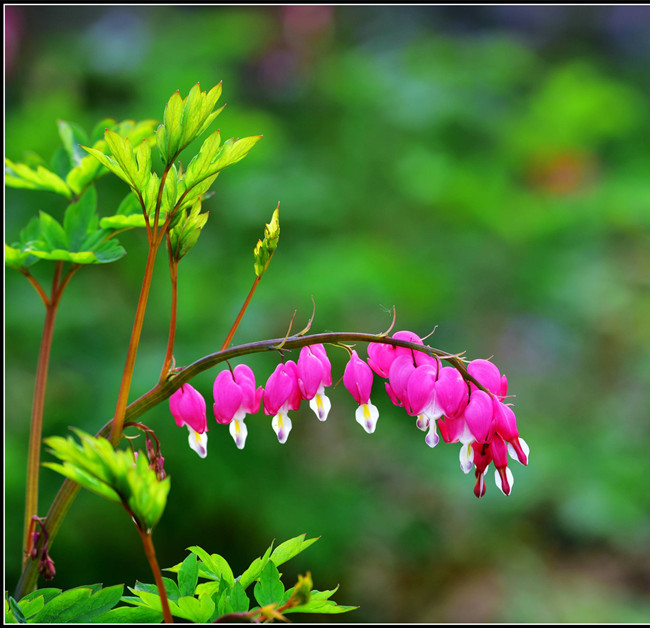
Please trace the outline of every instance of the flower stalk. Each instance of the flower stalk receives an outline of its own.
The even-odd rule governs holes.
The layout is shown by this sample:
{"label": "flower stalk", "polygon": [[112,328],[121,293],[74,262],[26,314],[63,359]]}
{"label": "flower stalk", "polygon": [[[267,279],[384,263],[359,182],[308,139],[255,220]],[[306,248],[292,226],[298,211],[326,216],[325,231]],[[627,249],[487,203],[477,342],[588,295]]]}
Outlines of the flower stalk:
{"label": "flower stalk", "polygon": [[28,549],[30,542],[30,529],[32,525],[32,518],[37,515],[38,505],[38,481],[44,405],[50,355],[56,316],[61,297],[71,278],[78,269],[79,265],[73,266],[62,280],[64,262],[60,261],[56,263],[52,284],[51,293],[48,297],[40,285],[28,271],[24,273],[35,288],[45,305],[45,317],[39,355],[32,407],[28,453],[23,544],[24,565],[29,560]]}

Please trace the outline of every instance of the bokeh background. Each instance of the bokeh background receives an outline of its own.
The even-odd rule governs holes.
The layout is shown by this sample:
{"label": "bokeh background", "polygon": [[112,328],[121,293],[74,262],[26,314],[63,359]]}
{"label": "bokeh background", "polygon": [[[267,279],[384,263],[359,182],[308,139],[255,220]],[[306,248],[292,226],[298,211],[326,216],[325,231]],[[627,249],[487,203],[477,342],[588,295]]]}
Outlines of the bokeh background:
{"label": "bokeh background", "polygon": [[[281,244],[234,341],[244,342],[283,335],[295,309],[298,327],[306,322],[316,301],[315,330],[383,331],[397,308],[397,327],[425,335],[437,326],[431,345],[474,358],[494,356],[514,393],[519,426],[532,451],[528,468],[513,463],[514,491],[506,499],[490,481],[485,499],[473,497],[473,478],[459,471],[457,444],[428,449],[413,420],[391,405],[378,382],[372,397],[381,413],[377,431],[370,437],[354,422],[354,402],[342,386],[333,391],[331,417],[321,425],[306,406],[296,414],[290,439],[281,447],[263,414],[248,418],[249,438],[244,452],[237,451],[226,429],[211,423],[207,460],[197,458],[163,404],[144,417],[161,438],[173,491],[155,536],[161,565],[175,565],[193,543],[226,556],[238,574],[270,544],[304,532],[323,539],[286,567],[287,581],[310,568],[317,588],[341,587],[335,599],[361,609],[340,619],[355,622],[630,622],[650,620],[650,434],[648,394],[650,378],[650,130],[649,101],[650,9],[646,7],[340,7],[8,6],[6,10],[6,156],[18,161],[29,150],[49,159],[58,145],[56,119],[72,120],[90,130],[102,118],[159,118],[173,91],[185,95],[197,80],[205,90],[223,79],[226,108],[215,124],[225,137],[265,134],[248,158],[219,177],[207,206],[211,217],[194,251],[181,263],[176,361],[181,366],[219,348],[251,284],[253,247],[277,202],[281,201]],[[71,424],[95,432],[114,408],[145,259],[144,233],[131,232],[121,237],[129,256],[115,264],[87,268],[74,277],[58,315],[47,395],[44,435],[63,434]],[[20,274],[6,271],[5,341],[5,587],[12,591],[18,578],[29,414],[43,313],[39,298]],[[77,498],[53,547],[59,588],[153,580],[132,526],[120,509],[88,492]],[[160,256],[131,394],[134,399],[156,382],[164,353],[170,307],[166,264]],[[66,202],[52,193],[6,189],[6,241],[40,209],[61,217]],[[113,176],[98,182],[101,214],[112,214],[128,188]],[[43,469],[40,507],[43,515],[61,481],[53,472]],[[277,362],[272,355],[247,359],[263,384]],[[214,370],[193,381],[210,402]],[[346,354],[332,349],[335,380],[342,375]],[[51,269],[42,261],[34,272],[44,278]]]}

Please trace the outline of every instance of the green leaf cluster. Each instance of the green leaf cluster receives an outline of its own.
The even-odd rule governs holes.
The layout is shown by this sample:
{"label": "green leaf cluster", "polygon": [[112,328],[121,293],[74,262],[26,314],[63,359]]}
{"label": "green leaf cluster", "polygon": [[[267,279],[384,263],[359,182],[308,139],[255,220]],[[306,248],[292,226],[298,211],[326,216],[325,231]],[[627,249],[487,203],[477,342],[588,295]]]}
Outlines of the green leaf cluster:
{"label": "green leaf cluster", "polygon": [[221,83],[207,93],[202,91],[197,83],[184,100],[177,91],[167,103],[162,123],[156,132],[156,142],[165,166],[165,175],[161,178],[151,170],[152,162],[150,141],[143,141],[138,145],[131,139],[109,129],[105,131],[105,140],[110,150],[110,155],[94,147],[82,147],[105,167],[128,184],[149,218],[163,220],[171,215],[170,226],[174,226],[184,211],[192,209],[207,192],[221,171],[243,159],[262,136],[231,138],[222,143],[219,130],[212,133],[203,143],[198,154],[192,159],[185,171],[173,164],[181,151],[208,128],[221,109],[212,111],[221,93]]}
{"label": "green leaf cluster", "polygon": [[69,205],[64,214],[63,225],[44,211],[38,217],[34,217],[20,233],[19,240],[10,246],[5,244],[5,262],[8,266],[16,268],[26,268],[41,259],[65,261],[75,264],[109,263],[118,260],[127,253],[116,240],[110,239],[113,229],[103,229],[98,227],[99,218],[96,212],[96,193],[94,186],[88,189],[78,201]]}
{"label": "green leaf cluster", "polygon": [[82,443],[78,443],[71,437],[66,438],[55,436],[44,440],[50,448],[50,452],[64,463],[43,463],[43,465],[56,471],[94,492],[124,506],[137,522],[141,529],[149,531],[157,524],[164,510],[170,486],[169,477],[158,481],[155,471],[149,468],[149,464],[145,455],[140,453],[135,460],[132,451],[114,450],[108,440],[91,436],[79,430],[74,430]]}
{"label": "green leaf cluster", "polygon": [[[207,623],[227,614],[259,611],[262,616],[277,617],[274,613],[294,596],[295,587],[285,589],[278,567],[312,545],[318,538],[306,539],[304,534],[280,544],[277,548],[269,547],[263,556],[258,558],[239,576],[235,578],[232,570],[225,558],[217,554],[210,554],[199,546],[188,547],[190,553],[183,562],[166,570],[177,575],[177,583],[169,578],[163,578],[171,612],[176,617],[193,623]],[[301,578],[296,586],[300,589],[294,600],[299,602],[277,613],[297,612],[330,614],[347,612],[357,607],[337,605],[330,597],[337,591],[311,591],[311,578]],[[159,613],[162,619],[162,608],[156,585],[137,582],[130,590],[134,595],[122,597],[124,601],[137,607]],[[245,590],[253,584],[253,602]]]}
{"label": "green leaf cluster", "polygon": [[266,270],[278,243],[280,234],[279,217],[279,202],[272,216],[271,222],[265,225],[264,236],[264,240],[259,240],[254,250],[254,269],[257,276],[261,277]]}
{"label": "green leaf cluster", "polygon": [[194,85],[185,99],[181,97],[179,91],[175,92],[167,103],[164,113],[163,123],[156,132],[156,141],[163,160],[166,165],[172,164],[184,148],[192,141],[201,135],[210,125],[223,109],[224,107],[214,110],[216,104],[222,93],[222,84],[221,82],[208,92],[202,92],[199,83]]}
{"label": "green leaf cluster", "polygon": [[38,589],[27,595],[17,602],[9,596],[5,596],[5,623],[112,623],[115,611],[120,610],[123,617],[134,623],[158,619],[142,609],[134,609],[128,606],[121,609],[113,609],[121,600],[124,587],[120,585],[103,588],[101,584],[83,586],[65,591],[55,588]]}
{"label": "green leaf cluster", "polygon": [[169,232],[171,249],[173,257],[176,261],[180,261],[191,249],[195,245],[208,218],[208,212],[200,214],[202,200],[198,199],[194,204],[189,211],[184,210],[180,213],[179,218],[175,225]]}
{"label": "green leaf cluster", "polygon": [[96,180],[107,172],[106,168],[99,162],[81,149],[81,145],[91,145],[93,150],[103,154],[109,149],[103,136],[106,128],[121,137],[131,136],[132,141],[144,141],[153,142],[155,121],[151,120],[136,122],[129,120],[118,123],[112,119],[103,119],[89,135],[75,123],[58,121],[58,129],[62,144],[54,154],[49,164],[39,157],[33,154],[28,155],[24,163],[18,163],[5,158],[5,183],[11,187],[39,190],[48,190],[64,196],[71,201],[83,194],[84,190]]}

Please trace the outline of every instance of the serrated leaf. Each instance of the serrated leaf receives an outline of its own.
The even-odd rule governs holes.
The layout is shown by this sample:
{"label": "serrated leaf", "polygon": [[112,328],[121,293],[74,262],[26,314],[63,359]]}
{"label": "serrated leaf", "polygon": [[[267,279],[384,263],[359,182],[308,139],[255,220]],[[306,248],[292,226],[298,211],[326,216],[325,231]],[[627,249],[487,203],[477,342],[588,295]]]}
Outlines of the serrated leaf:
{"label": "serrated leaf", "polygon": [[115,585],[95,592],[88,600],[77,607],[77,614],[72,617],[69,621],[80,623],[88,622],[106,613],[119,603],[124,589],[124,585]]}
{"label": "serrated leaf", "polygon": [[[179,588],[173,580],[169,578],[163,577],[163,582],[168,599],[172,601],[177,601],[181,596]],[[145,591],[158,596],[158,589],[156,584],[144,583],[138,581],[135,585],[134,589],[138,591]]]}
{"label": "serrated leaf", "polygon": [[42,466],[53,470],[99,495],[117,503],[121,503],[120,497],[111,487],[84,471],[67,463],[63,465],[57,463],[43,462]]}
{"label": "serrated leaf", "polygon": [[178,583],[181,596],[193,596],[198,582],[199,565],[198,564],[196,554],[189,554],[183,562],[178,573]]}
{"label": "serrated leaf", "polygon": [[45,603],[49,602],[52,599],[60,594],[62,590],[57,588],[44,588],[42,589],[37,589],[21,598],[20,602],[29,601],[38,597],[43,597]]}
{"label": "serrated leaf", "polygon": [[60,177],[40,164],[34,170],[25,164],[17,163],[5,158],[5,184],[11,187],[39,190],[45,190],[54,192],[62,195],[69,199],[72,198],[72,191]]}
{"label": "serrated leaf", "polygon": [[231,568],[225,558],[217,554],[210,555],[203,549],[198,546],[193,546],[188,548],[188,550],[197,555],[212,575],[207,577],[219,578],[224,580],[231,587],[235,584],[234,576]]}
{"label": "serrated leaf", "polygon": [[247,612],[250,607],[250,601],[242,585],[238,582],[236,582],[229,596],[229,600],[233,610],[232,612]]}
{"label": "serrated leaf", "polygon": [[176,610],[172,611],[175,616],[190,620],[195,623],[204,623],[208,621],[216,608],[214,602],[209,596],[205,595],[198,599],[192,596],[182,597],[178,600]]}
{"label": "serrated leaf", "polygon": [[48,214],[41,211],[39,215],[40,220],[41,234],[43,240],[49,248],[50,251],[59,249],[68,251],[69,245],[65,231],[58,221]]}
{"label": "serrated leaf", "polygon": [[277,546],[271,555],[270,560],[274,562],[276,566],[280,566],[306,549],[321,538],[319,537],[305,540],[305,534],[291,539]]}
{"label": "serrated leaf", "polygon": [[82,587],[66,591],[49,601],[45,606],[32,620],[35,623],[66,623],[76,616],[78,606],[88,599],[92,593],[91,589]]}
{"label": "serrated leaf", "polygon": [[44,596],[41,595],[29,600],[21,599],[18,604],[25,618],[28,619],[36,614],[41,611],[45,604]]}
{"label": "serrated leaf", "polygon": [[97,197],[95,188],[91,186],[77,202],[69,205],[65,212],[63,226],[67,238],[70,251],[78,252],[84,250],[82,246],[86,240],[87,235],[89,231],[95,231],[97,222],[96,213]]}
{"label": "serrated leaf", "polygon": [[132,624],[141,623],[160,623],[164,620],[162,613],[146,607],[119,607],[113,609],[102,615],[91,620],[91,623],[111,624],[116,623]]}
{"label": "serrated leaf", "polygon": [[281,602],[285,589],[280,579],[280,575],[276,566],[272,561],[269,561],[262,572],[260,579],[254,589],[254,596],[260,606],[265,606],[269,604]]}

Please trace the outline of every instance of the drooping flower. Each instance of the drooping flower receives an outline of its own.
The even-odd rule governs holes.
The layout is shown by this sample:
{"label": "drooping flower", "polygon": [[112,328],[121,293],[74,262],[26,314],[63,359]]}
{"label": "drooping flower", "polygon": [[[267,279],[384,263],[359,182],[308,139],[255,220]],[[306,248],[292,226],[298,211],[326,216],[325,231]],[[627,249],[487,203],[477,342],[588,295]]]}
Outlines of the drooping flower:
{"label": "drooping flower", "polygon": [[187,426],[189,431],[189,446],[202,458],[207,457],[207,431],[206,402],[200,393],[189,384],[183,384],[169,399],[170,410],[178,426]]}
{"label": "drooping flower", "polygon": [[[389,345],[384,343],[369,343],[368,348],[368,364],[376,374],[388,379],[391,366],[394,360],[398,357],[403,355],[407,355],[411,356],[417,366],[436,361],[428,355],[420,351],[415,351],[409,348]],[[421,345],[424,343],[419,336],[413,332],[407,331],[398,331],[391,338],[401,340]]]}
{"label": "drooping flower", "polygon": [[435,361],[433,364],[425,364],[414,369],[408,380],[407,388],[408,408],[409,413],[418,416],[417,426],[421,429],[428,431],[425,441],[432,448],[438,444],[439,438],[436,429],[436,422],[443,414],[443,410],[439,402],[437,388],[438,365]]}
{"label": "drooping flower", "polygon": [[292,428],[292,423],[287,413],[298,409],[301,399],[301,395],[298,383],[297,364],[291,360],[283,364],[279,364],[269,378],[264,389],[263,400],[264,412],[268,415],[273,415],[272,426],[281,444],[285,443]]}
{"label": "drooping flower", "polygon": [[331,366],[323,344],[302,347],[297,365],[298,384],[302,398],[310,402],[310,407],[320,421],[325,421],[331,408],[331,403],[324,391],[325,387],[332,385]]}
{"label": "drooping flower", "polygon": [[351,357],[344,371],[343,381],[346,388],[357,402],[359,406],[355,413],[356,420],[364,429],[368,433],[374,433],[379,414],[377,409],[370,401],[370,395],[372,387],[373,378],[373,374],[371,369],[366,362],[360,359],[356,351],[353,349]]}
{"label": "drooping flower", "polygon": [[247,428],[244,422],[246,415],[256,413],[259,409],[261,397],[263,392],[262,387],[256,388],[254,372],[246,365],[240,364],[232,372],[225,370],[219,373],[215,380],[213,389],[214,401],[213,409],[216,421],[221,424],[229,424],[230,433],[239,449],[243,449],[247,435]]}
{"label": "drooping flower", "polygon": [[[507,393],[507,380],[506,376],[501,374],[497,366],[488,360],[480,359],[476,359],[469,363],[467,369],[469,374],[473,377],[492,393],[497,396],[500,401],[503,401]],[[475,391],[477,388],[472,382],[469,387]]]}

